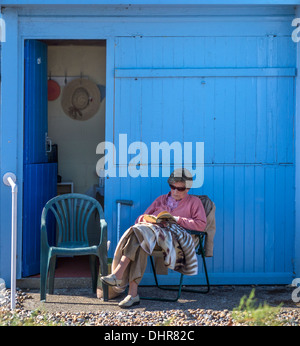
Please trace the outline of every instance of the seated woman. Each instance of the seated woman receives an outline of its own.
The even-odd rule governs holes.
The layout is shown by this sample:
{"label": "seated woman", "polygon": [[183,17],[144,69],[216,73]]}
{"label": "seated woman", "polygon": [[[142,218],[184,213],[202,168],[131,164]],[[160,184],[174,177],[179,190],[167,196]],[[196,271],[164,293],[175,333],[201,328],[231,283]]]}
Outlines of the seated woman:
{"label": "seated woman", "polygon": [[[204,209],[200,199],[194,196],[189,195],[188,192],[192,185],[192,175],[187,169],[180,169],[174,171],[167,180],[171,189],[168,194],[160,196],[148,207],[144,214],[137,218],[135,225],[125,232],[119,242],[116,249],[112,266],[112,274],[100,278],[102,282],[117,289],[124,290],[129,281],[129,288],[127,297],[119,303],[119,307],[126,308],[139,304],[138,286],[146,269],[148,255],[150,255],[154,249],[158,247],[163,250],[165,265],[172,269],[179,271],[187,275],[197,275],[198,265],[196,257],[194,244],[191,236],[184,229],[199,231],[203,231],[206,226],[206,217]],[[176,223],[150,224],[148,218],[145,222],[145,215],[152,215],[157,216],[161,211],[166,211],[175,217]]]}

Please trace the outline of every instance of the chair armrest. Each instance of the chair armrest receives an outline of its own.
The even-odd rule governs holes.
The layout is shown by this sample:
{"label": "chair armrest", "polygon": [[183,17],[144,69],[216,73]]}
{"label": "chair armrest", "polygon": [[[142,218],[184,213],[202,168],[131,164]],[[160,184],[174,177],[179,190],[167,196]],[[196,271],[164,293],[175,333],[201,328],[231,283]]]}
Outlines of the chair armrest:
{"label": "chair armrest", "polygon": [[100,219],[100,225],[101,229],[106,228],[107,228],[107,223],[105,219]]}
{"label": "chair armrest", "polygon": [[197,255],[202,255],[203,258],[205,255],[205,251],[203,242],[204,240],[204,238],[207,234],[207,232],[202,231],[188,230],[186,229],[187,232],[192,235],[198,236],[199,242],[197,246],[196,244],[195,250]]}
{"label": "chair armrest", "polygon": [[100,240],[99,245],[101,244],[105,244],[102,246],[107,246],[107,221],[106,223],[105,219],[100,219],[100,229],[101,233],[100,236]]}
{"label": "chair armrest", "polygon": [[48,238],[46,225],[43,223],[42,222],[41,229],[41,247],[42,249],[49,248]]}
{"label": "chair armrest", "polygon": [[202,231],[198,231],[185,229],[186,231],[192,235],[200,235],[198,236],[202,235],[203,236],[207,234],[207,232]]}

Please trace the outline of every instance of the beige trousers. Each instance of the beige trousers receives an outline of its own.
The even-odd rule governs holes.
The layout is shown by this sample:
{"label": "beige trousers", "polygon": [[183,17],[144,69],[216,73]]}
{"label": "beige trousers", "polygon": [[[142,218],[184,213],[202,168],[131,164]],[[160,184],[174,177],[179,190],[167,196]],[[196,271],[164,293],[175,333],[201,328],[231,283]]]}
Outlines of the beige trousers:
{"label": "beige trousers", "polygon": [[138,285],[141,280],[146,269],[147,263],[148,254],[142,249],[133,231],[128,240],[122,250],[122,254],[131,260],[127,267],[124,275],[128,275],[129,282],[135,281]]}

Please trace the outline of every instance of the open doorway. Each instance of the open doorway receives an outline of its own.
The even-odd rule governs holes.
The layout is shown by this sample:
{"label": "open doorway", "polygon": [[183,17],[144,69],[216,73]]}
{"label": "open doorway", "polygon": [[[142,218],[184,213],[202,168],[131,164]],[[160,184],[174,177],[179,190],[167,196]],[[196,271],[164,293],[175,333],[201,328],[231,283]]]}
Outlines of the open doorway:
{"label": "open doorway", "polygon": [[[99,158],[96,154],[96,146],[105,140],[105,100],[106,70],[106,40],[39,40],[35,46],[31,45],[28,51],[29,61],[39,48],[46,53],[46,58],[39,52],[34,56],[33,63],[27,69],[28,79],[25,66],[25,121],[26,123],[26,102],[31,107],[31,100],[43,99],[42,103],[46,102],[45,109],[46,118],[44,126],[47,134],[47,159],[43,158],[42,163],[35,161],[30,163],[27,167],[47,166],[52,167],[49,163],[54,163],[56,168],[50,168],[56,173],[50,184],[55,185],[55,194],[60,194],[72,192],[85,194],[97,199],[104,208],[104,189],[100,178],[96,171],[96,164]],[[82,276],[90,276],[90,272],[88,259],[83,256],[75,259],[75,263],[66,258],[59,258],[57,262],[57,276],[63,277]],[[31,248],[39,247],[39,239],[34,246],[23,243],[23,249],[28,248],[25,252],[28,270],[23,268],[23,277],[39,274],[38,260],[39,249],[33,257]],[[72,109],[68,105],[68,100],[77,97],[77,102],[85,101],[84,93],[88,87],[97,88],[97,94],[90,100],[96,106],[88,112],[77,106]],[[90,222],[88,230],[90,245],[99,243],[99,237],[98,228]],[[45,83],[45,74],[47,74],[48,90],[47,94],[38,94],[39,84]],[[78,88],[69,88],[71,84],[77,81],[86,81],[85,87],[76,94]],[[34,239],[31,226],[24,238],[31,243]],[[46,60],[46,72],[41,72],[40,78],[35,78],[36,73]],[[44,132],[39,143],[29,144],[28,147],[46,146],[42,142],[45,137]],[[36,216],[36,234],[39,234],[40,210]],[[32,137],[25,125],[24,138]],[[27,195],[32,194],[28,189],[28,194],[24,189],[24,201],[28,200]],[[31,80],[33,75],[35,79],[35,88],[32,88]],[[44,117],[38,108],[36,118]],[[35,265],[31,266],[31,260],[35,256]],[[24,223],[33,224],[25,220],[22,225],[24,234]],[[34,95],[26,95],[26,89],[29,93],[37,93]],[[30,119],[27,123],[34,123],[35,119]],[[29,210],[34,208],[27,203]],[[44,204],[46,198],[40,197]],[[25,57],[27,55],[25,43]],[[68,88],[68,96],[65,95]],[[78,270],[74,271],[74,265]],[[35,72],[31,73],[33,67]],[[38,186],[37,190],[41,190]]]}
{"label": "open doorway", "polygon": [[[57,150],[58,176],[57,194],[73,192],[86,194],[97,199],[104,206],[104,198],[96,170],[97,157],[96,152],[97,144],[105,140],[105,103],[106,65],[106,40],[88,41],[69,41],[61,40],[59,41],[46,41],[48,48],[48,79],[59,84],[60,93],[58,97],[53,100],[56,95],[51,98],[48,93],[48,134],[55,152]],[[68,113],[62,106],[64,93],[64,88],[77,79],[86,79],[98,87],[100,94],[100,100],[92,100],[99,103],[86,119],[81,119],[84,115]],[[81,256],[75,259],[76,263],[67,258],[59,258],[57,262],[57,275],[64,276],[90,276],[89,259]],[[91,245],[99,243],[99,234],[95,231],[99,229],[94,224],[89,224],[88,234]],[[74,271],[75,266],[78,270]]]}

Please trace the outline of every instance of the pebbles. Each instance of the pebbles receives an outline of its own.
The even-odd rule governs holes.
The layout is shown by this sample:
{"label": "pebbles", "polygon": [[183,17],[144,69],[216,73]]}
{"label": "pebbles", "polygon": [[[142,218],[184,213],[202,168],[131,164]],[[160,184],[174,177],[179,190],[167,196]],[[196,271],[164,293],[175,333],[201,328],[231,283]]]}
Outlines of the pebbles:
{"label": "pebbles", "polygon": [[[69,312],[58,312],[52,313],[36,310],[26,310],[21,306],[25,299],[31,299],[30,295],[19,290],[17,291],[16,300],[16,308],[15,312],[10,312],[10,290],[5,290],[0,302],[0,325],[19,325],[23,324],[32,325],[53,325],[76,326],[228,326],[239,325],[232,318],[232,312],[228,310],[197,309],[177,310],[179,309],[148,311],[136,310],[133,309],[118,311],[80,312],[73,313]],[[283,307],[277,317],[278,321],[283,325],[292,326],[296,326],[300,325],[300,313],[299,309],[283,309]]]}
{"label": "pebbles", "polygon": [[[8,307],[10,306],[11,298],[11,294],[9,289],[2,289],[0,292],[0,308],[3,307]],[[16,308],[20,308],[24,300],[30,298],[30,296],[20,290],[18,290],[17,289],[15,299],[16,297]]]}

